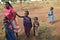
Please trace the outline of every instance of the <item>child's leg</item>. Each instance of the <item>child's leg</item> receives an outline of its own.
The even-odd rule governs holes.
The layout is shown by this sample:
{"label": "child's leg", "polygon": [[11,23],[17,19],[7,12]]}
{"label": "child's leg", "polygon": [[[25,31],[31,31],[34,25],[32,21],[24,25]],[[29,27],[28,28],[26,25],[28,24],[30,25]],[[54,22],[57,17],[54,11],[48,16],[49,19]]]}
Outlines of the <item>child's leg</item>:
{"label": "child's leg", "polygon": [[18,40],[18,33],[16,33],[16,36],[17,40]]}
{"label": "child's leg", "polygon": [[23,27],[25,28],[26,40],[29,40],[30,38],[30,34],[31,28],[29,27]]}
{"label": "child's leg", "polygon": [[35,37],[35,28],[33,28],[34,34]]}
{"label": "child's leg", "polygon": [[27,37],[30,37],[30,32],[27,32]]}
{"label": "child's leg", "polygon": [[34,35],[38,36],[38,26],[35,30],[36,34]]}
{"label": "child's leg", "polygon": [[26,37],[29,37],[30,36],[30,32],[31,28],[29,27],[25,27],[24,26],[25,30]]}
{"label": "child's leg", "polygon": [[18,34],[19,33],[15,32],[14,33],[16,37],[16,40],[18,40]]}
{"label": "child's leg", "polygon": [[27,34],[29,38],[30,36],[30,32],[32,27],[28,27]]}
{"label": "child's leg", "polygon": [[36,29],[36,36],[38,36],[38,31]]}
{"label": "child's leg", "polygon": [[25,32],[26,37],[28,37],[28,33],[26,29]]}

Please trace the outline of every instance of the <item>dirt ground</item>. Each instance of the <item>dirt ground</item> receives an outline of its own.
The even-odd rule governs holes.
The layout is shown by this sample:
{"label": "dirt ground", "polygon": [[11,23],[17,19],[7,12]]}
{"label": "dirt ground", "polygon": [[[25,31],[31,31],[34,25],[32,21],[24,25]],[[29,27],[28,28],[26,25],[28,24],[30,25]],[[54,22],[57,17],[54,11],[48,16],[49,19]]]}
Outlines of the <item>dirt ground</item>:
{"label": "dirt ground", "polygon": [[[21,15],[21,16],[24,15],[24,11],[28,9],[30,13],[29,15],[32,18],[32,22],[33,22],[33,18],[37,16],[39,19],[40,26],[45,25],[47,26],[50,27],[50,31],[51,31],[50,33],[51,33],[52,39],[51,40],[60,40],[60,6],[54,3],[40,3],[40,2],[37,2],[37,3],[28,3],[29,4],[25,3],[25,5],[24,4],[15,4],[13,6],[15,10],[18,14]],[[48,21],[48,12],[49,12],[51,6],[54,7],[54,23],[52,24],[49,23],[49,21]],[[17,17],[17,20],[20,27],[21,27],[22,30],[21,31],[19,34],[21,39],[20,40],[25,40],[23,39],[24,38],[24,27],[23,27],[23,19],[22,18],[19,18]],[[0,8],[1,9],[1,11],[0,11],[0,26],[2,27],[0,28],[0,40],[3,40],[3,36],[4,36],[4,30],[1,29],[4,26],[2,25],[2,19],[3,19],[3,12],[2,12],[2,8]],[[35,38],[34,37],[31,37],[31,39],[30,40],[38,40]],[[44,35],[41,35],[44,36]],[[1,7],[3,7],[1,6]],[[32,36],[32,35],[31,35]]]}

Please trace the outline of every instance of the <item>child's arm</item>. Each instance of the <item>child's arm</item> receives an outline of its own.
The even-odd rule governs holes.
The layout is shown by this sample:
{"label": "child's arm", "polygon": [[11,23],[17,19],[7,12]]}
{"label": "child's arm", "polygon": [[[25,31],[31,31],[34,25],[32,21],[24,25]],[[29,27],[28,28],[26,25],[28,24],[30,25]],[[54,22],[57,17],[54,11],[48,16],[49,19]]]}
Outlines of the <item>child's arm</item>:
{"label": "child's arm", "polygon": [[21,16],[16,13],[17,16],[21,18],[24,18],[24,16]]}
{"label": "child's arm", "polygon": [[31,21],[31,27],[32,25],[32,19]]}
{"label": "child's arm", "polygon": [[31,28],[32,26],[32,21],[30,17],[27,18],[31,24]]}
{"label": "child's arm", "polygon": [[14,16],[10,22],[14,20],[16,17],[17,16],[21,18],[24,18],[24,16],[22,16],[18,15],[15,11],[13,14]]}
{"label": "child's arm", "polygon": [[3,26],[2,31],[4,28]]}
{"label": "child's arm", "polygon": [[[6,27],[2,27],[2,31],[4,28]],[[6,22],[3,22],[3,26],[4,24]]]}
{"label": "child's arm", "polygon": [[33,27],[35,27],[35,24],[33,22]]}
{"label": "child's arm", "polygon": [[35,35],[35,25],[33,21],[33,27],[34,37]]}
{"label": "child's arm", "polygon": [[38,21],[38,28],[40,26]]}

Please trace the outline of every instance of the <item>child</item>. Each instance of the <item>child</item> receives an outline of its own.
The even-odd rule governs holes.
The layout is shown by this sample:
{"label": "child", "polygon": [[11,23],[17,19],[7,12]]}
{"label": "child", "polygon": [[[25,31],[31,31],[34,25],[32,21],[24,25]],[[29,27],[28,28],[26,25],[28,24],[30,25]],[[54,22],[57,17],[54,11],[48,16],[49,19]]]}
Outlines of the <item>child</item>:
{"label": "child", "polygon": [[29,37],[30,35],[30,31],[32,27],[32,25],[31,18],[27,15],[29,15],[29,11],[25,11],[24,16],[20,16],[17,14],[15,14],[21,18],[23,18],[23,23],[25,31],[26,37]]}
{"label": "child", "polygon": [[38,17],[34,17],[34,18],[33,26],[34,36],[38,36],[38,28],[39,26]]}
{"label": "child", "polygon": [[53,8],[52,6],[48,14],[49,22],[52,24],[54,21],[54,16],[53,12]]}
{"label": "child", "polygon": [[5,32],[5,36],[7,40],[16,40],[16,38],[13,31],[9,26],[10,26],[10,23],[7,19],[9,18],[5,17],[4,20],[3,24],[4,23]]}

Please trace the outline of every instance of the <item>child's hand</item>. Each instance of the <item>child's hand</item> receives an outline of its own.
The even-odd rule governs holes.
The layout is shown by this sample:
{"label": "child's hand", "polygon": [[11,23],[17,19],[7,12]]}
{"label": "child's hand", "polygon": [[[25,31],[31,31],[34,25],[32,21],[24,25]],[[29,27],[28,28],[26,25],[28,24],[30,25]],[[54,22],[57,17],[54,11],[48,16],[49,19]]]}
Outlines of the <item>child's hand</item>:
{"label": "child's hand", "polygon": [[4,28],[3,26],[2,31]]}
{"label": "child's hand", "polygon": [[12,25],[10,23],[9,28],[12,29]]}

